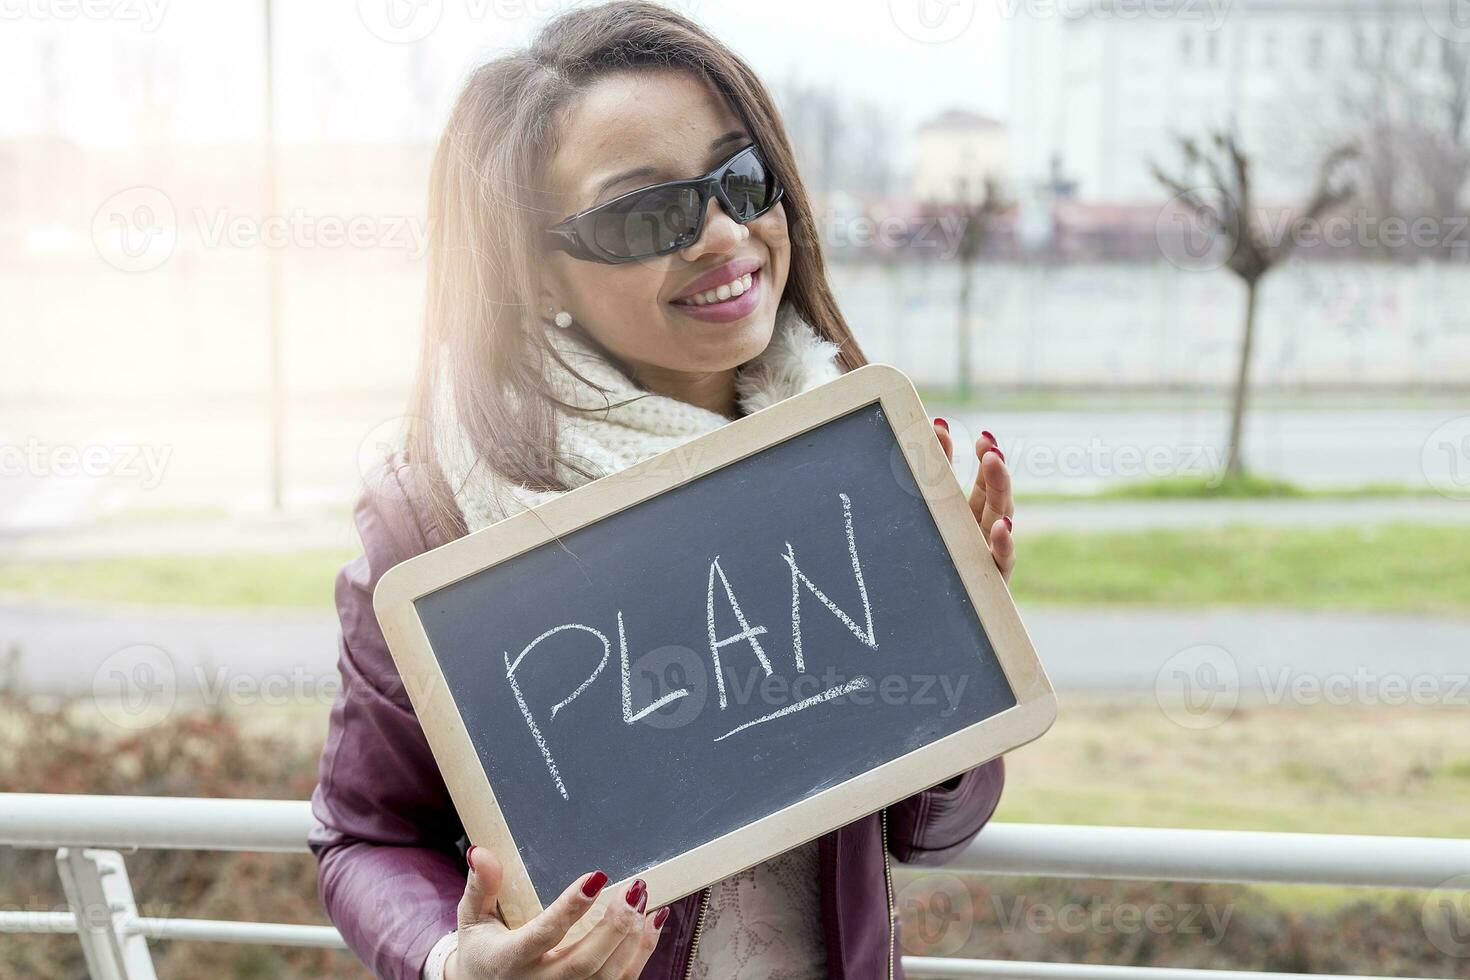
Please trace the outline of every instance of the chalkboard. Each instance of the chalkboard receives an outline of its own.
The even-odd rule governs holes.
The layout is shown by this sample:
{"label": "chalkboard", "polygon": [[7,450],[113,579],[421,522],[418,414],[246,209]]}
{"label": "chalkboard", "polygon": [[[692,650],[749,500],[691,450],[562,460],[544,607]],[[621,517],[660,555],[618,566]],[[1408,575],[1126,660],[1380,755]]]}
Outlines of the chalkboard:
{"label": "chalkboard", "polygon": [[[489,840],[514,866],[527,916],[549,903],[577,876],[600,867],[616,882],[642,875],[660,904],[750,864],[752,854],[774,853],[1000,754],[960,744],[1022,705],[1043,702],[1012,740],[1034,738],[1052,720],[1051,692],[980,538],[980,534],[907,379],[887,367],[867,368],[720,429],[724,446],[686,447],[563,496],[591,519],[562,530],[543,522],[550,505],[480,532],[389,571],[383,582],[410,565],[414,585],[396,603],[406,631],[386,631],[399,664],[442,684],[449,696],[419,712],[460,810],[489,798]],[[489,561],[441,561],[436,555],[476,539],[505,536],[510,550]],[[821,803],[833,791],[847,790],[845,803]],[[525,546],[534,523],[542,541]],[[957,559],[955,539],[970,545]]]}

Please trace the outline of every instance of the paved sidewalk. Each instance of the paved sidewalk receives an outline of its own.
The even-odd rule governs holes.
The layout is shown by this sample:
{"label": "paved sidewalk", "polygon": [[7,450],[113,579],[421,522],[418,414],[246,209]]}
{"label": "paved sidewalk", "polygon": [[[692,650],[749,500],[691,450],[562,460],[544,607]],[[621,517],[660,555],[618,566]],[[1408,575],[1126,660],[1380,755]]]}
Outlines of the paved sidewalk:
{"label": "paved sidewalk", "polygon": [[[1392,678],[1421,678],[1450,695],[1458,677],[1460,706],[1470,705],[1470,617],[1434,617],[1410,614],[1368,614],[1250,609],[1161,610],[1036,607],[1022,608],[1023,621],[1058,690],[1153,692],[1165,667],[1191,672],[1207,661],[1226,671],[1234,669],[1241,694],[1267,694],[1280,689],[1284,680],[1295,685],[1309,678],[1355,689],[1362,683],[1388,690]],[[1222,652],[1195,649],[1215,646]]]}

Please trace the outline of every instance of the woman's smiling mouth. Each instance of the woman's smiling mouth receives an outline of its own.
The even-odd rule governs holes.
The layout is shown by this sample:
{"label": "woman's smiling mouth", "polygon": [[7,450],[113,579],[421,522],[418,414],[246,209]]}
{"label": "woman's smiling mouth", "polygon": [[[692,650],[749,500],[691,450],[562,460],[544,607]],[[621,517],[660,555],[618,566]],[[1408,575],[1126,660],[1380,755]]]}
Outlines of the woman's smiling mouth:
{"label": "woman's smiling mouth", "polygon": [[733,297],[738,297],[751,287],[753,273],[748,273],[716,288],[699,293],[688,299],[679,301],[682,304],[703,306],[718,302],[723,302]]}
{"label": "woman's smiling mouth", "polygon": [[718,322],[730,322],[746,316],[758,306],[763,290],[760,263],[750,260],[735,260],[696,281],[693,285],[696,289],[686,291],[684,295],[669,302],[681,312],[696,319]]}

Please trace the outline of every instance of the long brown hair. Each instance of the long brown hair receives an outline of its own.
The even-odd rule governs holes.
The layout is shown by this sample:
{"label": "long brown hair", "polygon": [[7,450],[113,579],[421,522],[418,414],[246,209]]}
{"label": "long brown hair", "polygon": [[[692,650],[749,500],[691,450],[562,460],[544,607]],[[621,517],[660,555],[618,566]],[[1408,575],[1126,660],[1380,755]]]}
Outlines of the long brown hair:
{"label": "long brown hair", "polygon": [[546,213],[543,177],[556,150],[560,123],[581,92],[612,71],[673,68],[690,71],[724,97],[783,182],[792,260],[782,300],[840,350],[839,361],[848,371],[867,362],[833,298],[810,204],[783,124],[770,94],[745,62],[688,17],[648,0],[618,0],[569,11],[546,23],[525,50],[499,57],[475,69],[462,89],[436,151],[430,185],[427,305],[417,376],[411,400],[407,450],[419,473],[429,519],[447,539],[465,534],[464,523],[434,453],[433,435],[439,357],[447,353],[455,411],[472,451],[510,479],[540,489],[565,490],[556,463],[583,473],[576,461],[556,458],[554,421],[557,402],[545,384],[542,358],[554,356],[536,315],[537,264],[545,253],[541,229],[561,216]]}

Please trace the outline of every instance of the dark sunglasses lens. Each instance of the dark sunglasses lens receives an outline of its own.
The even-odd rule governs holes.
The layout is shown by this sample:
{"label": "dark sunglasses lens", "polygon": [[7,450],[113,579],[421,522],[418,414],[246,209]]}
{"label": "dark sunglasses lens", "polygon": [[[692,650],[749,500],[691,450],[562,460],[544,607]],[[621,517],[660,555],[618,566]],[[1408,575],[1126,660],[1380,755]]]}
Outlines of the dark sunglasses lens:
{"label": "dark sunglasses lens", "polygon": [[592,232],[593,239],[600,248],[611,255],[628,258],[652,255],[689,244],[693,239],[700,215],[698,192],[691,188],[660,188],[631,198],[595,214]]}
{"label": "dark sunglasses lens", "polygon": [[751,150],[735,160],[725,175],[722,184],[725,193],[737,211],[736,217],[743,222],[757,216],[770,207],[776,198],[779,184],[756,150]]}

